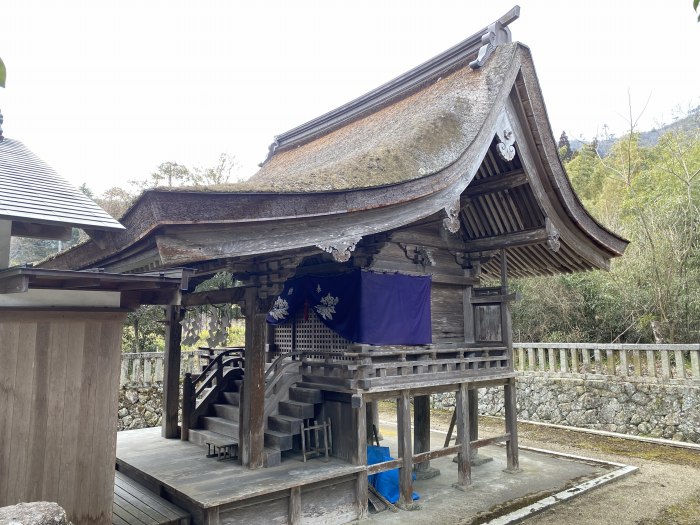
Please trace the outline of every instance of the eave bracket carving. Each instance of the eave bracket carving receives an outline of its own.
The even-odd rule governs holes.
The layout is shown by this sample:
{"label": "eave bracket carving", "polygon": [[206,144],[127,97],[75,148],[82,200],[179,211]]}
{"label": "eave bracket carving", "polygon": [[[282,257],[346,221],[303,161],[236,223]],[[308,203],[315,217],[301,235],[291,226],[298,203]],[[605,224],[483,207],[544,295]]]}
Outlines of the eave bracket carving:
{"label": "eave bracket carving", "polygon": [[545,218],[545,226],[547,234],[547,244],[550,251],[554,253],[558,252],[560,245],[560,233],[558,229],[554,226],[549,218]]}
{"label": "eave bracket carving", "polygon": [[331,254],[336,262],[347,262],[350,258],[357,244],[361,239],[361,237],[355,237],[351,238],[347,238],[329,241],[324,244],[318,244],[317,246],[324,251]]}
{"label": "eave bracket carving", "polygon": [[444,209],[447,215],[447,217],[443,219],[443,225],[446,230],[453,234],[455,234],[459,231],[460,227],[459,213],[460,209],[460,200],[459,196],[450,203]]}
{"label": "eave bracket carving", "polygon": [[514,159],[516,152],[514,145],[515,143],[515,136],[507,119],[501,119],[501,120],[496,132],[499,141],[497,145],[497,150],[500,157],[505,161],[510,162]]}

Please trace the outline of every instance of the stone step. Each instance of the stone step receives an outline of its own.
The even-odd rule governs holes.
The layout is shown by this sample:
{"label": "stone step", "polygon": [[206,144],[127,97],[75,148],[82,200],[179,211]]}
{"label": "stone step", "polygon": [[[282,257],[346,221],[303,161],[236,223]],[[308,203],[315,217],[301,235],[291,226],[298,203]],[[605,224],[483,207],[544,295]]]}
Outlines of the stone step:
{"label": "stone step", "polygon": [[294,417],[301,419],[314,418],[315,408],[313,404],[290,400],[288,401],[280,401],[279,406],[279,414]]}
{"label": "stone step", "polygon": [[239,407],[231,404],[213,404],[216,416],[228,420],[235,422],[239,422]]}
{"label": "stone step", "polygon": [[227,403],[236,407],[240,406],[240,392],[223,392],[223,396]]}
{"label": "stone step", "polygon": [[282,415],[268,416],[268,429],[283,432],[293,435],[299,434],[301,432],[302,424],[302,420],[294,417]]}
{"label": "stone step", "polygon": [[314,404],[318,404],[323,402],[323,395],[321,391],[317,389],[307,388],[295,386],[289,389],[289,400],[297,401]]}
{"label": "stone step", "polygon": [[278,449],[281,451],[290,450],[293,448],[293,436],[289,434],[272,430],[266,430],[264,436],[264,445],[271,448]]}
{"label": "stone step", "polygon": [[208,416],[199,418],[204,429],[230,436],[235,436],[237,440],[238,433],[238,424],[220,417]]}

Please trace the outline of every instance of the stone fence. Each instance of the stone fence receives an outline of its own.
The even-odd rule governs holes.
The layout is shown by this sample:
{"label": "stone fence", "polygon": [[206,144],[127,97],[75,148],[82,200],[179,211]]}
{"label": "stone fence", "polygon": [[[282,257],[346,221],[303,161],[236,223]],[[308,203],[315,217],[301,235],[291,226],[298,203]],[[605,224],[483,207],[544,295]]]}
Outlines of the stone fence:
{"label": "stone fence", "polygon": [[541,372],[554,377],[574,377],[591,378],[604,377],[658,379],[667,382],[672,379],[681,381],[692,380],[695,385],[700,379],[700,344],[669,344],[665,345],[647,344],[605,344],[583,343],[514,343],[514,368],[523,373]]}
{"label": "stone fence", "polygon": [[[700,442],[700,344],[669,345],[594,344],[582,343],[514,343],[514,368],[518,371],[517,386],[518,419],[522,420],[557,424],[629,434],[696,442]],[[503,416],[503,388],[479,389],[479,408],[481,414]],[[433,396],[433,406],[437,408],[453,408],[455,397],[451,394]]]}
{"label": "stone fence", "polygon": [[[163,380],[163,368],[164,352],[145,352],[143,353],[122,353],[122,358],[120,378],[120,386],[135,386],[140,387],[160,384]],[[193,351],[182,351],[180,373],[182,378],[187,373],[200,373],[203,365],[207,365],[209,361],[208,357],[212,355],[212,351],[205,348]]]}

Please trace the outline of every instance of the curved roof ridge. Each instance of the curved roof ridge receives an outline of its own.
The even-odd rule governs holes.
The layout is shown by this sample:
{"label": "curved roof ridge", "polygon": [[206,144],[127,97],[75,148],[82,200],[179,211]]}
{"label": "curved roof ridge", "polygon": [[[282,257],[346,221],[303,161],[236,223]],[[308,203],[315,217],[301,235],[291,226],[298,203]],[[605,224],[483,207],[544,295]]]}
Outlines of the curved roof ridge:
{"label": "curved roof ridge", "polygon": [[[497,20],[468,37],[464,40],[423,63],[357,98],[322,115],[276,136],[270,148],[266,163],[276,151],[298,146],[336,129],[409,95],[424,86],[462,67],[479,53],[481,59],[481,49],[491,46],[491,50],[498,44],[512,41],[507,26],[519,17],[520,7],[516,5]],[[476,68],[482,66],[480,62],[469,66]],[[500,34],[489,35],[492,31]]]}

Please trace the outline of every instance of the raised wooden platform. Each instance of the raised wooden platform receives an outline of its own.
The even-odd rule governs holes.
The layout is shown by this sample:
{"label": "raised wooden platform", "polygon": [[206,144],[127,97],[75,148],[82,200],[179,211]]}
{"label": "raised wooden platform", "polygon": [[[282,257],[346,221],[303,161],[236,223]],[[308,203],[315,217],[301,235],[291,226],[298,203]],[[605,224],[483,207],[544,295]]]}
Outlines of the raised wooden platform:
{"label": "raised wooden platform", "polygon": [[188,513],[152,492],[120,472],[116,470],[115,475],[113,512],[112,519],[113,525],[190,525],[190,517]]}
{"label": "raised wooden platform", "polygon": [[292,458],[286,459],[278,466],[251,471],[232,461],[218,461],[214,458],[206,458],[206,449],[191,443],[161,437],[160,428],[147,429],[119,432],[117,436],[117,464],[119,471],[189,512],[194,525],[235,523],[258,524],[287,521],[291,508],[304,500],[304,509],[314,510],[315,514],[300,516],[304,523],[334,524],[350,522],[358,512],[356,486],[358,473],[364,470],[364,466],[354,466],[333,457],[327,463],[319,459],[305,462]]}

